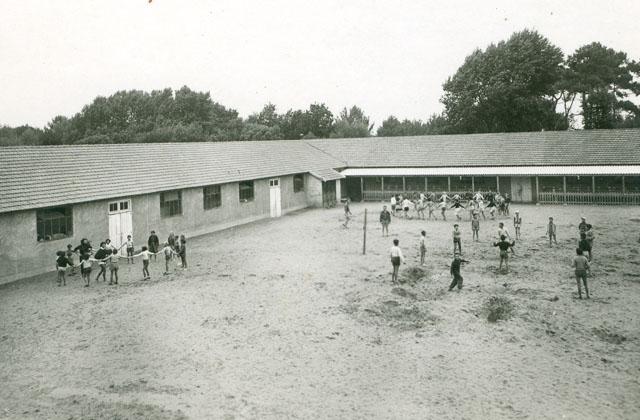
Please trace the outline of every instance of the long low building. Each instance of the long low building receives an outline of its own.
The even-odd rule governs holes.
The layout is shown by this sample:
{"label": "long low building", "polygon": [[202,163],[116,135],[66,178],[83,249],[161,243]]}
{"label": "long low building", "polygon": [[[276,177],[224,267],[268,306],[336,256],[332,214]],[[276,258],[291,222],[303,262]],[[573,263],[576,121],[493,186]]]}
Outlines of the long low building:
{"label": "long low building", "polygon": [[515,202],[603,204],[640,204],[640,129],[377,138],[203,143],[122,144],[66,146],[0,147],[0,283],[51,271],[56,252],[87,238],[95,243],[109,237],[117,247],[131,234],[138,249],[145,243],[152,229],[165,239],[169,232],[185,233],[190,237],[308,207],[331,205],[341,198],[349,197],[354,200],[388,200],[392,194],[423,191],[442,192],[494,191],[509,192]]}
{"label": "long low building", "polygon": [[586,204],[640,204],[640,129],[626,129],[622,130],[594,130],[430,136],[352,139],[325,139],[308,141],[312,145],[344,162],[342,194],[356,200],[386,200],[393,194],[422,191],[441,192],[497,191],[510,194],[515,202]]}

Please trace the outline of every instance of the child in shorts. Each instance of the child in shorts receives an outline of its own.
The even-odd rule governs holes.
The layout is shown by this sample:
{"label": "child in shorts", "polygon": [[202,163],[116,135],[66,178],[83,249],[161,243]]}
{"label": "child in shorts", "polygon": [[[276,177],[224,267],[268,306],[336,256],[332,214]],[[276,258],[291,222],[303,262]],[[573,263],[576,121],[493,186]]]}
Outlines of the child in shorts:
{"label": "child in shorts", "polygon": [[393,269],[392,276],[392,283],[397,283],[398,279],[398,273],[400,265],[404,259],[401,249],[399,247],[399,242],[398,238],[393,240],[393,245],[390,250],[390,256]]}
{"label": "child in shorts", "polygon": [[66,281],[65,274],[68,266],[72,266],[72,265],[67,258],[64,251],[59,251],[56,253],[57,257],[56,262],[57,280],[58,286],[66,286]]}
{"label": "child in shorts", "polygon": [[85,282],[85,287],[89,287],[90,281],[90,276],[92,268],[92,262],[88,253],[83,253],[80,258],[80,263],[81,273],[82,277]]}
{"label": "child in shorts", "polygon": [[177,255],[177,254],[169,244],[170,243],[166,242],[165,241],[163,249],[159,252],[163,252],[165,259],[165,272],[162,274],[166,275],[169,274],[169,264],[171,260],[173,255]]}
{"label": "child in shorts", "polygon": [[479,241],[479,234],[480,222],[479,217],[477,211],[474,211],[473,216],[471,223],[473,239],[476,241]]}
{"label": "child in shorts", "polygon": [[453,235],[452,233],[453,241],[453,249],[455,254],[456,252],[456,245],[458,249],[458,251],[461,255],[462,252],[461,247],[461,233],[459,229],[459,225],[454,223],[453,228]]}
{"label": "child in shorts", "polygon": [[511,248],[515,245],[515,241],[510,242],[505,239],[507,239],[505,235],[502,235],[499,242],[495,242],[493,245],[500,248],[500,261],[499,270],[502,271],[502,266],[504,261],[506,268],[506,272],[509,272],[508,260],[509,256],[509,248]]}
{"label": "child in shorts", "polygon": [[572,261],[572,265],[575,269],[575,275],[578,289],[579,299],[582,299],[581,284],[581,279],[584,285],[587,299],[590,299],[589,292],[587,282],[587,273],[590,269],[590,265],[588,260],[583,254],[582,249],[578,248],[576,250],[576,255]]}
{"label": "child in shorts", "polygon": [[155,255],[149,251],[148,250],[146,246],[143,246],[140,253],[137,254],[133,256],[134,258],[140,256],[142,257],[143,269],[142,267],[143,276],[143,280],[148,280],[150,279],[149,266],[150,260],[150,256]]}
{"label": "child in shorts", "polygon": [[127,261],[128,265],[129,263],[133,264],[134,262],[133,256],[134,254],[134,244],[132,240],[132,236],[128,234],[126,243]]}
{"label": "child in shorts", "polygon": [[[118,274],[119,264],[118,266],[120,256],[117,249],[113,249],[112,254],[108,258],[110,273],[110,280],[109,285],[118,284]],[[115,282],[113,281],[115,276]]]}
{"label": "child in shorts", "polygon": [[515,213],[514,220],[513,218],[516,240],[517,240],[521,238],[521,234],[520,232],[521,230],[522,218],[520,217],[519,210],[516,210]]}

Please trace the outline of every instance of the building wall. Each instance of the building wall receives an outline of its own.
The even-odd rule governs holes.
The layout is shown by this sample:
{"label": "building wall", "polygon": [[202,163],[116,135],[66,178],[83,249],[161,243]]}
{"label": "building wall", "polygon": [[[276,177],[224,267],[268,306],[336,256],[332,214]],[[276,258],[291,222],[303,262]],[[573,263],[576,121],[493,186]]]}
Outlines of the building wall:
{"label": "building wall", "polygon": [[[221,206],[213,209],[204,210],[203,199],[203,188],[181,189],[182,199],[182,215],[160,218],[160,193],[121,198],[131,198],[133,238],[137,250],[146,243],[151,230],[155,230],[161,241],[165,241],[171,231],[177,234],[184,233],[188,238],[269,217],[270,213],[269,179],[254,180],[254,200],[243,204],[239,200],[239,183],[221,184]],[[95,249],[109,234],[108,203],[116,200],[106,200],[88,203],[73,205],[73,236],[58,240],[42,242],[37,241],[36,210],[0,214],[0,284],[54,270],[55,266],[56,250],[66,250],[66,244],[78,245],[81,238],[88,238]],[[284,176],[280,178],[282,214],[316,204],[316,192],[320,184],[318,196],[321,204],[321,182],[309,182],[316,179],[306,175],[304,191],[293,193],[293,176]]]}
{"label": "building wall", "polygon": [[315,177],[307,174],[306,180],[307,182],[305,183],[307,195],[307,200],[310,206],[317,207],[323,207],[322,192],[322,181]]}

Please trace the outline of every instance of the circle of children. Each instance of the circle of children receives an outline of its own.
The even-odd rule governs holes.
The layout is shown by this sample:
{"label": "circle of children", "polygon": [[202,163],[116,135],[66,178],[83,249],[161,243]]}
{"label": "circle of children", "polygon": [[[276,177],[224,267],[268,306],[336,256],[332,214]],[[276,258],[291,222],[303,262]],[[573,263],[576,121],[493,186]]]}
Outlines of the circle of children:
{"label": "circle of children", "polygon": [[[121,259],[126,259],[128,264],[134,264],[136,258],[141,257],[142,263],[143,280],[150,280],[149,264],[152,256],[155,261],[157,254],[163,254],[165,258],[165,275],[169,274],[169,264],[174,256],[180,256],[182,269],[187,269],[186,250],[186,238],[184,234],[176,236],[172,231],[161,249],[158,236],[152,230],[147,242],[147,246],[142,246],[140,252],[134,253],[134,245],[131,234],[127,236],[127,241],[119,247],[113,246],[109,238],[102,242],[95,252],[88,238],[83,238],[78,246],[67,245],[67,251],[57,251],[56,267],[58,287],[66,285],[66,275],[68,271],[70,276],[76,275],[75,268],[79,266],[85,287],[89,287],[93,265],[96,263],[99,270],[95,279],[96,283],[101,277],[105,283],[107,268],[111,271],[109,285],[118,285],[118,279],[119,263]],[[126,257],[120,256],[121,248],[126,248]],[[79,258],[78,262],[74,261],[77,256]]]}
{"label": "circle of children", "polygon": [[[435,193],[416,193],[411,196],[393,195],[390,200],[390,212],[385,204],[379,217],[383,236],[388,236],[388,229],[392,216],[407,219],[414,218],[410,213],[413,209],[418,220],[438,220],[435,211],[439,209],[442,220],[446,221],[446,211],[453,209],[457,221],[463,221],[462,210],[468,211],[474,241],[479,241],[480,215],[485,221],[487,211],[491,220],[496,220],[496,215],[510,217],[510,194],[503,195],[489,191],[485,196],[480,192],[449,196],[445,191],[438,198]],[[581,281],[584,286],[586,297],[590,298],[587,282],[587,274],[590,270],[594,233],[592,227],[583,216],[578,228],[579,238],[572,264],[574,269],[580,299],[582,299]],[[515,254],[514,248],[516,241],[521,239],[522,216],[515,210],[513,220],[515,237],[511,237],[503,222],[498,223],[497,236],[499,240],[492,245],[499,248],[500,260],[499,272],[503,271],[503,263],[508,273],[509,253]],[[450,270],[453,279],[449,287],[450,292],[456,287],[460,290],[463,284],[463,278],[460,272],[461,263],[468,261],[462,259],[461,233],[457,222],[453,227],[452,235],[454,258]],[[390,254],[392,266],[392,283],[397,283],[399,266],[404,260],[398,239],[394,239]],[[550,216],[546,233],[551,248],[556,243],[556,225]],[[420,264],[425,266],[426,244],[426,233],[423,229],[420,240]],[[345,220],[343,226],[347,228],[352,215],[349,208],[350,199],[347,199],[344,206]],[[428,215],[424,216],[427,209]]]}

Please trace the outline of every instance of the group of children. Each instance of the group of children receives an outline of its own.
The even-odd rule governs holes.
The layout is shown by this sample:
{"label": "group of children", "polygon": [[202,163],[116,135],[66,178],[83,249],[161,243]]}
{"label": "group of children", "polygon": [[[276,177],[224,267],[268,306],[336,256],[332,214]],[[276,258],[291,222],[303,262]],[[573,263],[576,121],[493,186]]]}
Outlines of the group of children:
{"label": "group of children", "polygon": [[[109,238],[100,243],[100,247],[94,252],[89,241],[85,237],[75,249],[71,244],[67,245],[67,251],[57,251],[56,266],[58,287],[66,285],[66,273],[70,270],[69,275],[75,275],[75,268],[79,265],[81,275],[84,281],[84,286],[89,288],[93,263],[97,263],[99,271],[94,281],[98,281],[101,276],[106,283],[106,273],[108,268],[110,272],[110,278],[109,285],[117,285],[120,259],[126,258],[128,264],[135,264],[135,258],[141,257],[142,263],[143,280],[150,280],[149,264],[152,256],[156,259],[157,254],[163,254],[165,258],[165,275],[169,273],[169,264],[174,256],[180,256],[182,269],[187,269],[186,248],[186,238],[184,234],[176,236],[172,231],[160,250],[160,243],[155,231],[151,231],[147,244],[149,246],[142,246],[140,252],[134,253],[135,249],[131,234],[127,236],[127,241],[118,247],[112,245]],[[126,257],[121,257],[120,252],[122,248],[126,248]],[[75,255],[79,255],[79,262],[74,264]]]}
{"label": "group of children", "polygon": [[[575,269],[575,274],[579,298],[582,299],[582,291],[581,287],[583,284],[586,294],[586,298],[590,298],[587,282],[587,275],[590,271],[590,263],[592,259],[594,234],[592,225],[587,223],[583,216],[578,228],[580,237],[572,265]],[[508,261],[510,253],[515,254],[514,248],[516,241],[521,239],[522,219],[518,210],[513,217],[515,233],[515,238],[511,237],[504,223],[500,222],[497,233],[499,240],[493,243],[493,247],[499,247],[500,263],[498,270],[502,272],[503,262],[508,273],[509,269]],[[462,242],[459,224],[455,223],[453,227],[452,237],[454,258],[450,267],[450,273],[453,279],[449,287],[449,292],[456,287],[461,290],[463,283],[463,278],[460,271],[461,264],[468,261],[462,259]],[[397,283],[399,267],[404,260],[398,239],[394,239],[390,252],[391,261],[393,270],[392,275],[392,283]],[[426,246],[426,231],[422,230],[419,242],[420,265],[425,266]],[[557,228],[551,216],[546,230],[549,238],[549,245],[552,246],[552,242],[557,244],[556,235]],[[473,240],[478,241],[479,221],[477,215],[473,215],[472,222]],[[384,205],[380,217],[381,223],[388,220],[386,207]],[[388,224],[383,223],[383,236],[388,235]]]}

